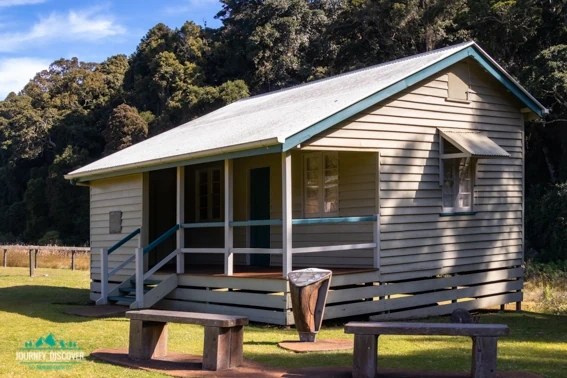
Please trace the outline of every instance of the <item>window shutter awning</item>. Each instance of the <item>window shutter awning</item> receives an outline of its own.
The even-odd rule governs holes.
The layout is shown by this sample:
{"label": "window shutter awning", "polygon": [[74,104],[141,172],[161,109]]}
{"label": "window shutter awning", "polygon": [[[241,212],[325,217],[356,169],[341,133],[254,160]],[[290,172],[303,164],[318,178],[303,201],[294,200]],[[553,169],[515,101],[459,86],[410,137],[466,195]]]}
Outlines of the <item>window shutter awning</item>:
{"label": "window shutter awning", "polygon": [[439,129],[440,135],[463,153],[471,157],[480,158],[495,158],[510,157],[511,155],[505,150],[491,139],[477,131],[467,130],[455,130]]}

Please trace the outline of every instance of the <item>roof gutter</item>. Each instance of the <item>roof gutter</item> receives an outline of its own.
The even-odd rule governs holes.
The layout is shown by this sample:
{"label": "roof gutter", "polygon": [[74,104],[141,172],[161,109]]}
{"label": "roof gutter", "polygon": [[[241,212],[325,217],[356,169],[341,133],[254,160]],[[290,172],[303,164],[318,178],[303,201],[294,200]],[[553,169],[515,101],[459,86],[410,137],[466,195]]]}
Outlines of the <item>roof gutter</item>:
{"label": "roof gutter", "polygon": [[159,169],[164,168],[168,166],[197,164],[202,162],[203,159],[218,157],[207,161],[223,160],[240,152],[251,151],[257,152],[250,154],[254,155],[259,154],[257,150],[267,149],[266,153],[274,152],[272,147],[284,144],[284,140],[280,137],[272,138],[235,145],[185,154],[122,165],[113,167],[105,168],[82,172],[74,172],[64,175],[64,178],[71,181],[76,184],[97,179],[127,174],[138,173],[151,170],[150,168]]}

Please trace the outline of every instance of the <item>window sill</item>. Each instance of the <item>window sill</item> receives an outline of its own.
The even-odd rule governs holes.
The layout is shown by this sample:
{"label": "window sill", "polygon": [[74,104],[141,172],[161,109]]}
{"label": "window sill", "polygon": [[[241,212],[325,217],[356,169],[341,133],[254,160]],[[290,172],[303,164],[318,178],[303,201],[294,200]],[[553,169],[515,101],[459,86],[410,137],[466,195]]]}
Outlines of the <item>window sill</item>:
{"label": "window sill", "polygon": [[476,215],[476,212],[474,211],[458,211],[456,212],[444,212],[439,214],[440,217],[463,216],[469,216]]}

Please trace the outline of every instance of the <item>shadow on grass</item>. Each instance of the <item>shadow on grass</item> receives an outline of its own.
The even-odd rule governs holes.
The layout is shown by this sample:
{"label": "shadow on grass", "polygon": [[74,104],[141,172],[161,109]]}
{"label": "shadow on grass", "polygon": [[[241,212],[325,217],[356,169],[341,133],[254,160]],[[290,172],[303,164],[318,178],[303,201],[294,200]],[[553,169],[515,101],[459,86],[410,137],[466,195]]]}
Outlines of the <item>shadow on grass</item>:
{"label": "shadow on grass", "polygon": [[[567,341],[567,317],[563,316],[525,312],[481,313],[480,323],[496,323],[507,324],[511,331],[509,336],[500,338],[498,345],[498,370],[504,372],[527,372],[548,377],[564,377],[563,372],[567,370],[567,360],[565,356]],[[388,369],[404,369],[418,371],[448,371],[463,374],[470,372],[472,352],[472,339],[465,337],[425,336],[408,337],[404,336],[380,336],[378,366]],[[316,353],[274,353],[270,351],[263,353],[259,350],[252,351],[248,350],[245,357],[261,363],[280,368],[293,369],[309,366],[352,366],[352,351]],[[263,342],[250,342],[246,345],[267,344]],[[530,374],[510,376],[525,377],[534,377]],[[330,328],[343,328],[338,325]],[[421,321],[435,321],[430,319]]]}
{"label": "shadow on grass", "polygon": [[0,288],[0,311],[9,312],[59,323],[72,322],[82,322],[91,320],[93,319],[65,314],[63,310],[70,305],[88,305],[89,289],[72,288],[56,286],[22,285],[20,286],[15,286]]}

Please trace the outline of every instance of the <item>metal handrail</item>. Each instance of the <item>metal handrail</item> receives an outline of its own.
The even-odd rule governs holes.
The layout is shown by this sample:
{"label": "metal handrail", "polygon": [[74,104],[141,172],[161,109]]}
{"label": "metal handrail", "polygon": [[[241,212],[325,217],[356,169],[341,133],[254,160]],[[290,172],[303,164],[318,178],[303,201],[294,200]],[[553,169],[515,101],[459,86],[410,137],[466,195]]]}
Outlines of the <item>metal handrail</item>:
{"label": "metal handrail", "polygon": [[144,246],[143,250],[144,255],[152,250],[172,235],[181,227],[178,223],[166,231],[152,242],[145,247]]}
{"label": "metal handrail", "polygon": [[137,228],[137,229],[133,231],[128,235],[116,243],[111,247],[108,250],[108,254],[110,254],[119,248],[134,237],[141,232],[141,228]]}

